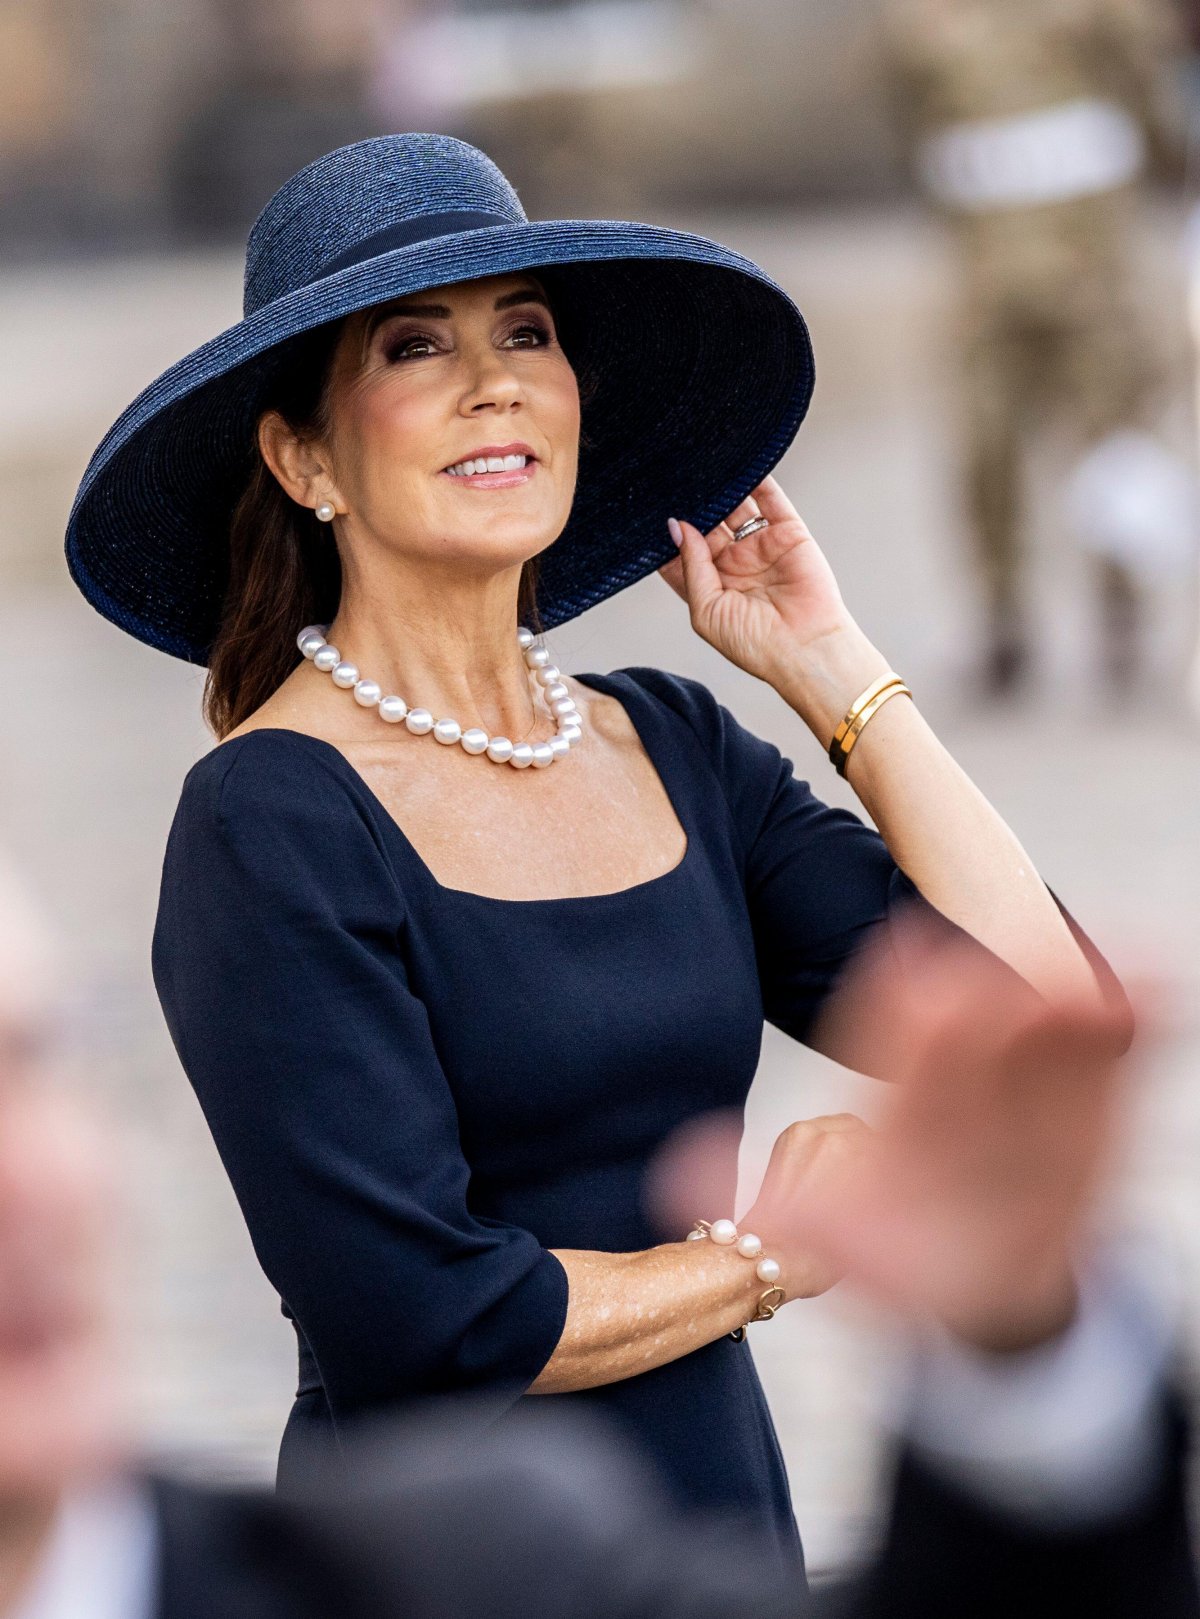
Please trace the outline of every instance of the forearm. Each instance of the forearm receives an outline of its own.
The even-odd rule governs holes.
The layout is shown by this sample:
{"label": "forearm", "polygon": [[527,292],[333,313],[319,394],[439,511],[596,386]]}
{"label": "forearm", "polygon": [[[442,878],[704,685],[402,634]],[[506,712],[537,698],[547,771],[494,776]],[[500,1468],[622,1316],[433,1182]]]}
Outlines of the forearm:
{"label": "forearm", "polygon": [[[528,1391],[533,1394],[570,1392],[616,1382],[673,1361],[723,1336],[752,1319],[766,1284],[757,1278],[755,1265],[732,1248],[705,1241],[679,1241],[632,1253],[610,1253],[588,1250],[552,1250],[568,1272],[569,1302],[564,1328],[554,1353]],[[803,1290],[802,1280],[783,1279],[789,1298]]]}
{"label": "forearm", "polygon": [[[1091,969],[1033,863],[1009,827],[939,741],[913,700],[901,695],[888,701],[866,725],[850,754],[846,777],[882,836],[894,860],[931,904],[979,941],[1041,991],[1072,985],[1084,994],[1101,994]],[[814,647],[796,652],[773,684],[825,748],[852,701],[890,665],[857,626],[849,625]]]}

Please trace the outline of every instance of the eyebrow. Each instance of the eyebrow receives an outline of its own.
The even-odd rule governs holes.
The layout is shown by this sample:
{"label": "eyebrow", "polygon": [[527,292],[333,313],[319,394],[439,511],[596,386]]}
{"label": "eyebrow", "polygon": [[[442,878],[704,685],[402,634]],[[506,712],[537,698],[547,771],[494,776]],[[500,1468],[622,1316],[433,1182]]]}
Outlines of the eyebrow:
{"label": "eyebrow", "polygon": [[[364,330],[364,349],[378,327],[386,320],[402,315],[438,319],[452,319],[452,311],[448,306],[434,303],[415,304],[405,303],[383,305],[370,311]],[[497,298],[494,305],[496,311],[524,303],[537,303],[550,310],[549,301],[541,291],[533,286],[503,295]]]}

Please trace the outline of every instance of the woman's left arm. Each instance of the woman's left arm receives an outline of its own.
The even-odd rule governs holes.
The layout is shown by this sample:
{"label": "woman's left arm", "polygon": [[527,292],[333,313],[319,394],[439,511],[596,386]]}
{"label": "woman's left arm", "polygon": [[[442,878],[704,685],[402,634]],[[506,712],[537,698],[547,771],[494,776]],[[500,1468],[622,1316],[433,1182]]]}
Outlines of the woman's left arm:
{"label": "woman's left arm", "polygon": [[[937,738],[912,699],[902,694],[887,701],[863,729],[850,755],[845,776],[878,829],[892,858],[927,901],[1044,993],[1058,988],[1104,999],[1103,989],[1048,889],[1012,831]],[[687,603],[694,630],[737,665],[768,682],[807,724],[825,750],[854,699],[891,666],[847,611],[829,564],[777,481],[769,477],[722,523],[706,535],[687,522],[678,525],[680,554],[659,572]],[[731,530],[755,515],[754,502],[771,525],[737,542]]]}

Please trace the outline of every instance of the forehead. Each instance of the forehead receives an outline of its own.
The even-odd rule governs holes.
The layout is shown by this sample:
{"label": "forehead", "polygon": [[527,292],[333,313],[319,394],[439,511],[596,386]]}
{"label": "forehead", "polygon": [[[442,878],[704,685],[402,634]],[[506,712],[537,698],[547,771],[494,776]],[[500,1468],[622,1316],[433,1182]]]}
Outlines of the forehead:
{"label": "forehead", "polygon": [[477,304],[493,311],[530,301],[549,307],[544,288],[538,278],[530,272],[518,272],[426,289],[375,305],[361,312],[364,328],[368,333],[388,317],[406,313],[435,318],[451,318],[457,308]]}

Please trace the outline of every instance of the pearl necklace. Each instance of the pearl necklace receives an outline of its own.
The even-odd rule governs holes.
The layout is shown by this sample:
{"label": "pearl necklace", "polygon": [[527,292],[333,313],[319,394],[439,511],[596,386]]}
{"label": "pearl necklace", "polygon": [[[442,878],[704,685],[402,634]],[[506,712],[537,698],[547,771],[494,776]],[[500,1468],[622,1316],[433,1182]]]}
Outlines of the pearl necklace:
{"label": "pearl necklace", "polygon": [[411,708],[397,695],[384,696],[378,682],[361,678],[356,664],[342,660],[339,650],[323,638],[328,625],[308,625],[298,634],[296,643],[303,656],[323,672],[328,672],[336,686],[352,691],[356,702],[366,708],[375,707],[383,721],[394,724],[403,721],[410,732],[416,735],[432,734],[436,740],[448,746],[457,743],[470,755],[486,754],[494,763],[508,763],[517,768],[544,768],[566,754],[582,737],[582,717],[547,649],[535,645],[534,633],[524,626],[518,627],[517,638],[529,670],[557,723],[557,736],[543,743],[515,743],[503,736],[490,737],[485,729],[474,727],[465,730],[452,718],[435,720],[428,708]]}

